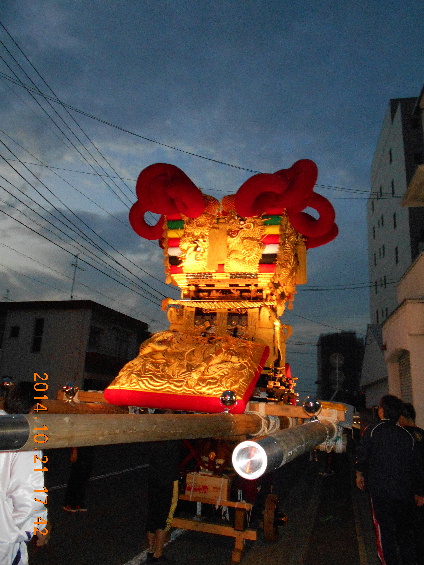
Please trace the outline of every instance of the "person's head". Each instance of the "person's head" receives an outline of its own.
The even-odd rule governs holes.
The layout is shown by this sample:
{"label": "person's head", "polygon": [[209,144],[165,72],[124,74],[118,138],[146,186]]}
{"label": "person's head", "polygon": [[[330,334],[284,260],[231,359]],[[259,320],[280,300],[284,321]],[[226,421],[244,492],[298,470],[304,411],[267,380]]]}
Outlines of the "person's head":
{"label": "person's head", "polygon": [[30,412],[35,403],[34,396],[34,383],[29,381],[23,381],[18,383],[8,390],[4,402],[4,410],[10,414],[26,414]]}
{"label": "person's head", "polygon": [[416,413],[414,406],[410,403],[403,403],[402,411],[399,423],[404,426],[407,425],[415,425]]}
{"label": "person's head", "polygon": [[386,395],[381,398],[379,409],[379,414],[381,418],[387,419],[394,422],[397,422],[402,412],[403,404],[401,400],[397,397],[393,395]]}
{"label": "person's head", "polygon": [[416,416],[416,412],[412,403],[404,403],[403,406],[402,411],[402,415],[409,420],[411,420],[415,422]]}

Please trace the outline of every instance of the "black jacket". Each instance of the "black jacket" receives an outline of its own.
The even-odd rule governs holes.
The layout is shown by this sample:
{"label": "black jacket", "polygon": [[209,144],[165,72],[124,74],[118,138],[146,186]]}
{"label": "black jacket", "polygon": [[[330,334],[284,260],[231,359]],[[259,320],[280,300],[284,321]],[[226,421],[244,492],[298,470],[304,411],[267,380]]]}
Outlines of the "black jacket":
{"label": "black jacket", "polygon": [[383,420],[376,424],[368,426],[365,430],[357,447],[356,456],[356,468],[364,474],[366,487],[372,496],[378,496],[396,500],[404,500],[416,494],[424,496],[424,471],[414,438],[408,430],[388,420]]}

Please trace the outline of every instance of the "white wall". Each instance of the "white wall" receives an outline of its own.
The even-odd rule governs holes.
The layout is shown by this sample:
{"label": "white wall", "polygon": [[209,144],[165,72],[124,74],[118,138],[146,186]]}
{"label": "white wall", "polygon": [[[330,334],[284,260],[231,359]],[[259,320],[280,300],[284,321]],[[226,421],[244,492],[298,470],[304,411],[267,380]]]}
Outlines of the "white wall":
{"label": "white wall", "polygon": [[424,428],[424,381],[423,377],[424,359],[424,300],[420,301],[407,301],[394,313],[384,325],[383,330],[384,338],[387,344],[387,349],[385,357],[388,369],[389,383],[389,392],[401,397],[398,358],[403,350],[409,351],[410,358],[412,389],[412,399],[417,415],[417,424]]}

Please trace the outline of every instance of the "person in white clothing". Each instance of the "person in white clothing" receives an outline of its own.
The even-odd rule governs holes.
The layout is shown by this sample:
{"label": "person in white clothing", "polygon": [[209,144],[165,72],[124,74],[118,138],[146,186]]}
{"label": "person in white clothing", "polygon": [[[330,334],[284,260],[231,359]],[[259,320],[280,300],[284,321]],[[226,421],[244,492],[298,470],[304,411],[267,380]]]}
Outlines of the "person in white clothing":
{"label": "person in white clothing", "polygon": [[[44,473],[40,469],[44,468],[42,451],[37,450],[31,451],[10,451],[0,452],[0,565],[28,565],[27,544],[35,534],[37,538],[37,545],[44,545],[48,541],[47,514],[47,495],[44,491]],[[29,413],[34,402],[34,394],[33,383],[26,383],[22,382],[14,386],[9,392],[4,405],[6,411],[0,410],[0,419],[8,414]]]}

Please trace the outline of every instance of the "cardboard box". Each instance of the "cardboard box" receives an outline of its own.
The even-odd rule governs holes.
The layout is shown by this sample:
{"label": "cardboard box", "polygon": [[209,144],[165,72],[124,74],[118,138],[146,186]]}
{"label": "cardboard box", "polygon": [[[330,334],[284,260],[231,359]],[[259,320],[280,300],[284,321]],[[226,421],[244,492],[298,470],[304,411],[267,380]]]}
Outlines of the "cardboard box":
{"label": "cardboard box", "polygon": [[190,497],[205,499],[211,499],[218,502],[221,500],[227,500],[229,496],[230,486],[230,478],[226,476],[221,476],[223,477],[202,473],[188,473],[186,479],[186,487],[185,494]]}

